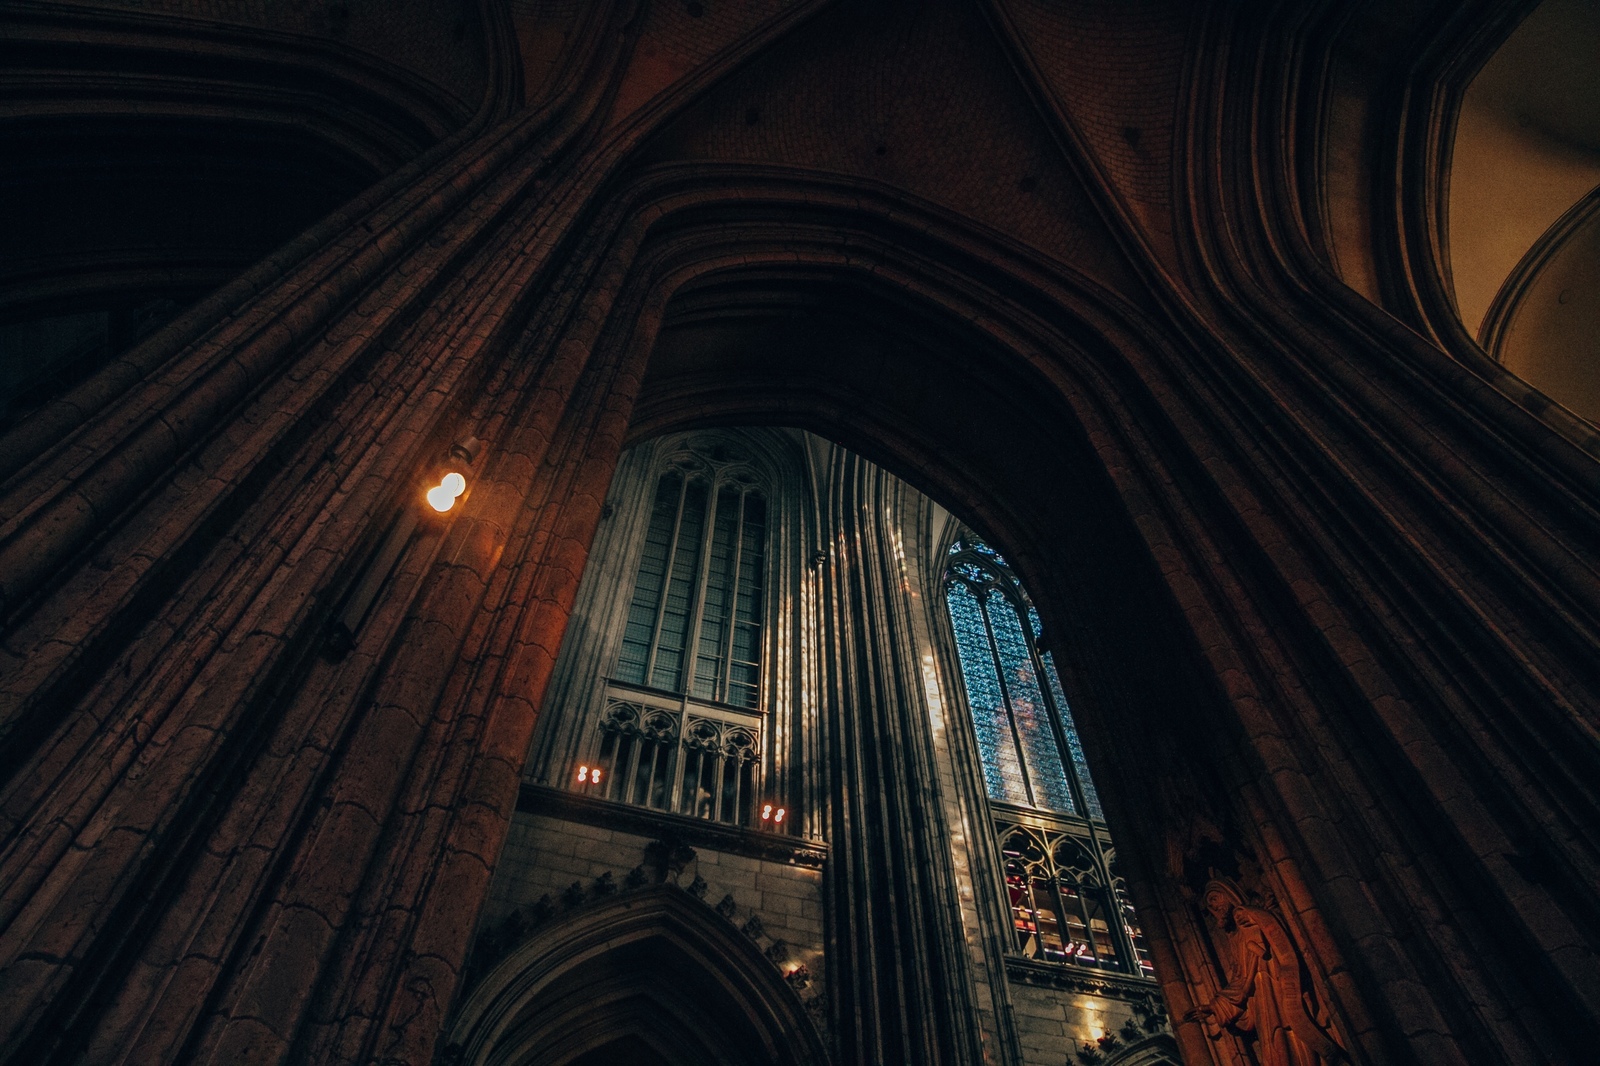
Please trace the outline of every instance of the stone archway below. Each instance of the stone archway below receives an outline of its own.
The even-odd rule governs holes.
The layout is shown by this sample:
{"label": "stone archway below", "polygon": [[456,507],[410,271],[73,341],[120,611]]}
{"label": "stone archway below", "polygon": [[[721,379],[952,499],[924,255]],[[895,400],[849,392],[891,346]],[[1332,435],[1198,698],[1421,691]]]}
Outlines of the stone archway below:
{"label": "stone archway below", "polygon": [[477,1066],[610,1066],[623,1063],[651,1066],[694,1066],[762,1061],[799,1066],[826,1062],[820,1039],[797,997],[750,941],[703,903],[674,886],[627,893],[579,913],[533,936],[488,973],[464,1002],[451,1031],[448,1061]]}

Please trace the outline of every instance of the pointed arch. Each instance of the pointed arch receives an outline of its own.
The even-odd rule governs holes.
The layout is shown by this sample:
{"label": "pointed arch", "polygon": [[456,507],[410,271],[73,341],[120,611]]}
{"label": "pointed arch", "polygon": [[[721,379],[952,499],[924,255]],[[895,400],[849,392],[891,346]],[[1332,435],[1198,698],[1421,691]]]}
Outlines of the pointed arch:
{"label": "pointed arch", "polygon": [[465,1066],[562,1066],[619,1060],[687,1066],[767,1062],[789,1066],[820,1066],[828,1060],[819,1036],[796,994],[750,940],[698,900],[675,887],[663,886],[625,894],[570,916],[532,937],[489,972],[464,1002],[447,1037]]}

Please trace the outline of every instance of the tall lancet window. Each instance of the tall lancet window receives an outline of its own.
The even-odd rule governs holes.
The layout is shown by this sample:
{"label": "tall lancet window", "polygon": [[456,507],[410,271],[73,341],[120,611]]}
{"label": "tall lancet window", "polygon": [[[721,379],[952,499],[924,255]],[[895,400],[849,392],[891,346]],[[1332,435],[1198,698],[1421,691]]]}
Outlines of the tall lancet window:
{"label": "tall lancet window", "polygon": [[[669,470],[658,484],[615,677],[625,682],[749,708],[758,705],[765,557],[765,499],[748,483],[725,483],[714,491],[702,474],[691,470]],[[693,648],[692,685],[688,671]]]}
{"label": "tall lancet window", "polygon": [[734,824],[751,825],[759,783],[762,731],[759,715],[767,556],[767,500],[747,470],[686,460],[666,469],[657,483],[616,664],[610,677],[600,730],[598,763],[602,794],[616,800]]}
{"label": "tall lancet window", "polygon": [[951,546],[945,572],[945,594],[986,786],[995,818],[1017,951],[1028,959],[1122,971],[1148,977],[1153,975],[1141,932],[1114,867],[1114,850],[1104,826],[1102,810],[1051,654],[1039,647],[1040,621],[1032,603],[1003,557],[968,531]]}

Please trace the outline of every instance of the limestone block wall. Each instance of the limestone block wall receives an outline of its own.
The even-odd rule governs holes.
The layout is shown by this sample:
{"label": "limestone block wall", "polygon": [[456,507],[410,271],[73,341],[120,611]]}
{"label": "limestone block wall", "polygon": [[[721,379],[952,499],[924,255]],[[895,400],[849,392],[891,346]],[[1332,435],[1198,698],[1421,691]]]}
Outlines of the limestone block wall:
{"label": "limestone block wall", "polygon": [[1094,1044],[1109,1033],[1117,1033],[1127,1022],[1139,1026],[1132,1004],[1107,997],[1100,997],[1014,983],[1011,989],[1011,998],[1023,1061],[1031,1066],[1059,1066],[1068,1050]]}

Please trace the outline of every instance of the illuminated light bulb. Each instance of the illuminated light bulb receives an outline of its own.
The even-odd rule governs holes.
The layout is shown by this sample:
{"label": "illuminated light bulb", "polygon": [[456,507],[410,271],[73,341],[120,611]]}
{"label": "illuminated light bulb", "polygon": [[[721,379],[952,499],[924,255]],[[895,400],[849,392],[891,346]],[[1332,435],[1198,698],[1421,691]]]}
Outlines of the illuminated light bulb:
{"label": "illuminated light bulb", "polygon": [[466,490],[466,481],[463,475],[456,471],[445,474],[439,485],[454,497],[459,497]]}
{"label": "illuminated light bulb", "polygon": [[441,485],[430,488],[426,494],[426,500],[436,511],[441,513],[449,511],[455,503],[456,497]]}
{"label": "illuminated light bulb", "polygon": [[588,780],[589,768],[586,766],[580,766],[578,773],[578,778],[579,782],[584,782]]}
{"label": "illuminated light bulb", "polygon": [[591,776],[591,783],[598,785],[601,779],[601,771],[598,767],[593,769]]}
{"label": "illuminated light bulb", "polygon": [[786,812],[784,808],[780,808],[776,811],[774,821],[777,823],[781,823],[785,816]]}
{"label": "illuminated light bulb", "polygon": [[768,804],[763,806],[761,817],[764,822],[771,817],[773,809],[772,805]]}

